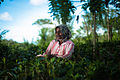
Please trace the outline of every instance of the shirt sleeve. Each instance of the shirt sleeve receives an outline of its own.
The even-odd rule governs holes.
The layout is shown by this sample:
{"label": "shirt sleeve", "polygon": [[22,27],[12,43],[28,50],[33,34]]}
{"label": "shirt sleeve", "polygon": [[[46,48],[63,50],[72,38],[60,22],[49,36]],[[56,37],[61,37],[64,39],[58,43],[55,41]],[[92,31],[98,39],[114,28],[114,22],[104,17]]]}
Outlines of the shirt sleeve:
{"label": "shirt sleeve", "polygon": [[44,55],[51,55],[51,49],[55,41],[56,40],[52,40],[47,48],[45,53],[42,54]]}
{"label": "shirt sleeve", "polygon": [[62,56],[60,57],[65,58],[70,58],[71,57],[73,52],[74,52],[74,43],[68,43],[70,44],[66,44],[65,50],[65,54]]}

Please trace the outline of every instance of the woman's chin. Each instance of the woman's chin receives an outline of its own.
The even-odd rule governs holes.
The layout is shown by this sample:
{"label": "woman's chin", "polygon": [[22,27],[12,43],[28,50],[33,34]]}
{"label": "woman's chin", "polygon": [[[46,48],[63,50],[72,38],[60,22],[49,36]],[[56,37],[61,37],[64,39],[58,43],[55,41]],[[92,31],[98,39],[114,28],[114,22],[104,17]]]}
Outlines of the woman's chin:
{"label": "woman's chin", "polygon": [[60,37],[56,38],[58,40],[61,38],[58,38]]}

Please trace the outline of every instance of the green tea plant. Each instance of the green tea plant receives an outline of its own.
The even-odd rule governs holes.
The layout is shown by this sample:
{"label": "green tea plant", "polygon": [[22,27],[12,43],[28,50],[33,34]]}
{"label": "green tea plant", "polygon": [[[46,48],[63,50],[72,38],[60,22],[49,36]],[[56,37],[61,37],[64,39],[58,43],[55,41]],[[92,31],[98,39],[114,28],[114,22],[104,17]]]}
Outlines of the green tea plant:
{"label": "green tea plant", "polygon": [[92,44],[90,43],[82,43],[73,41],[75,44],[75,50],[73,54],[71,59],[65,59],[54,57],[48,57],[46,56],[45,58],[41,57],[36,57],[37,54],[43,54],[45,51],[39,47],[33,44],[27,43],[18,43],[10,41],[2,40],[0,43],[0,80],[69,80],[67,79],[74,80],[115,80],[113,79],[119,80],[120,76],[119,77],[120,71],[120,47],[120,41],[104,42],[100,43],[100,42],[96,44],[96,54],[93,55]]}

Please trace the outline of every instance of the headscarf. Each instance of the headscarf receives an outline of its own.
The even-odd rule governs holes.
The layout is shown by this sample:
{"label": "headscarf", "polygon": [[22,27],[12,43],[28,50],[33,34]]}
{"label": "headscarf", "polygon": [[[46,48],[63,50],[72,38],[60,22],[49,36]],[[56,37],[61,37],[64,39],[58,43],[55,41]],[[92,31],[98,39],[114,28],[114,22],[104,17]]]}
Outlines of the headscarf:
{"label": "headscarf", "polygon": [[[71,33],[68,27],[66,26],[68,25],[62,24],[57,26],[56,25],[55,31],[57,27],[58,28],[59,28],[63,35],[62,36],[63,40],[62,38],[62,42],[64,42],[68,40],[72,37]],[[58,41],[60,40],[55,39]]]}

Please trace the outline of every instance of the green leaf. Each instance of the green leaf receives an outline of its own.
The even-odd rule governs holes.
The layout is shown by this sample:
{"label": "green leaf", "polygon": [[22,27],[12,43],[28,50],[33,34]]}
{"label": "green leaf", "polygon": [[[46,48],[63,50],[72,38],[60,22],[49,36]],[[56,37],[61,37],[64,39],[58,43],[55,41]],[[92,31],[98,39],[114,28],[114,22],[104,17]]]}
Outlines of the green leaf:
{"label": "green leaf", "polygon": [[6,58],[4,56],[3,59],[2,58],[4,65],[6,62]]}
{"label": "green leaf", "polygon": [[56,58],[54,57],[52,58],[51,58],[50,62],[53,63],[54,62]]}

